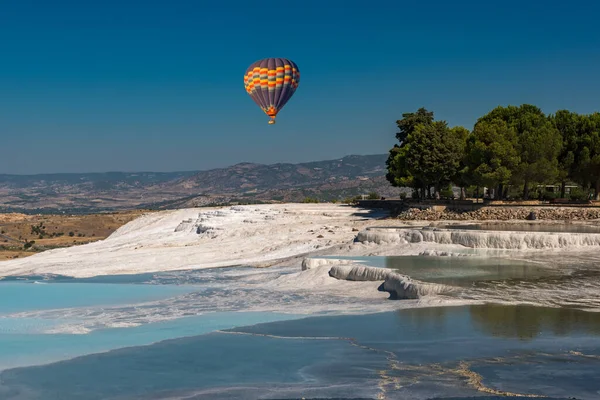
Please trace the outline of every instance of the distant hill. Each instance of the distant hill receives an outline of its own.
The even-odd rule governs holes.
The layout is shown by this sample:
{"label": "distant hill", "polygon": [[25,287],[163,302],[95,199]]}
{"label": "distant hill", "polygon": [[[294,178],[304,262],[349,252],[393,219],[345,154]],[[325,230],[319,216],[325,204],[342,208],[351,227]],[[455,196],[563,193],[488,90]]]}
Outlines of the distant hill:
{"label": "distant hill", "polygon": [[296,188],[359,179],[366,179],[385,175],[385,164],[386,156],[382,155],[359,156],[353,155],[341,159],[295,164],[282,163],[269,165],[246,163],[237,164],[230,167],[199,172],[191,177],[186,177],[170,184],[174,188],[194,188],[204,193],[211,192],[246,192],[252,190],[266,190]]}
{"label": "distant hill", "polygon": [[67,187],[72,187],[85,188],[89,190],[107,190],[117,187],[123,188],[128,187],[136,187],[145,186],[188,177],[198,173],[198,171],[191,171],[189,172],[138,172],[134,173],[120,172],[90,173],[69,173],[47,174],[25,175],[14,175],[0,174],[0,187],[4,188],[21,189],[30,189],[36,187],[52,190]]}
{"label": "distant hill", "polygon": [[138,208],[172,208],[236,202],[254,203],[276,201],[301,201],[308,196],[322,200],[340,199],[374,191],[384,196],[397,195],[398,189],[392,188],[385,179],[385,161],[388,155],[351,155],[339,159],[295,164],[283,163],[269,165],[248,163],[241,163],[229,167],[202,171],[160,173],[150,172],[128,173],[122,172],[22,175],[0,175],[0,211],[83,213]]}

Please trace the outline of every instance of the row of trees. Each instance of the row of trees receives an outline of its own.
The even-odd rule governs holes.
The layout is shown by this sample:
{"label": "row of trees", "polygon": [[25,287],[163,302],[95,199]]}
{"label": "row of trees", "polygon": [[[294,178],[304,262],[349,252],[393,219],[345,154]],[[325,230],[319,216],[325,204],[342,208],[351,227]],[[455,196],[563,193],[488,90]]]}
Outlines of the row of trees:
{"label": "row of trees", "polygon": [[461,199],[465,194],[465,187],[492,188],[496,199],[507,198],[509,188],[519,187],[523,199],[528,199],[532,188],[538,185],[561,185],[561,197],[565,197],[565,187],[568,182],[573,182],[585,189],[594,191],[597,200],[600,196],[600,113],[585,115],[563,110],[547,116],[536,106],[525,104],[520,106],[497,107],[477,120],[472,131],[462,127],[449,127],[445,121],[435,121],[433,113],[423,108],[414,113],[405,113],[397,123],[399,130],[396,135],[399,142],[391,149],[387,162],[387,178],[395,187],[412,187],[419,198],[439,198],[441,192],[451,184],[461,188]]}

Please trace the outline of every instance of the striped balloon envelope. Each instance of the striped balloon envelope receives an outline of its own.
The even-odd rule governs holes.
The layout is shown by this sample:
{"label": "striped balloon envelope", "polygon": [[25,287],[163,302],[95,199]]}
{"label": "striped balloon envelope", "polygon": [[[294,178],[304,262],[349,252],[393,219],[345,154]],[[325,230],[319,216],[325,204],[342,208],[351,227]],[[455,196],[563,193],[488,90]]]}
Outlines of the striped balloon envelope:
{"label": "striped balloon envelope", "polygon": [[244,83],[246,91],[258,106],[271,118],[268,124],[274,124],[278,113],[290,99],[295,92],[299,84],[300,78],[300,73],[298,67],[293,61],[283,58],[266,58],[255,62],[247,68],[244,78]]}

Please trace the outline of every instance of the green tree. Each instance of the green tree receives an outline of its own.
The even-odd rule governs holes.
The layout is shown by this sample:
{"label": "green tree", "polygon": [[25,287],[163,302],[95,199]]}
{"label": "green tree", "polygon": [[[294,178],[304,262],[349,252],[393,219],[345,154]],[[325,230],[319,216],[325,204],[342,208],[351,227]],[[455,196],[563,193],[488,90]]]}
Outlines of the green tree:
{"label": "green tree", "polygon": [[410,151],[406,156],[406,167],[409,173],[418,180],[434,186],[436,197],[440,194],[440,189],[448,185],[458,172],[462,160],[464,156],[464,130],[458,128],[450,129],[445,121],[438,121],[428,124],[420,124],[416,126],[414,132],[408,135],[407,140],[410,144]]}
{"label": "green tree", "polygon": [[529,120],[532,124],[525,129],[519,137],[519,148],[521,156],[521,161],[519,175],[524,184],[524,189],[523,195],[526,200],[529,193],[529,185],[534,182],[539,183],[555,183],[560,178],[559,173],[558,156],[562,146],[562,139],[556,128],[550,123],[541,119]]}
{"label": "green tree", "polygon": [[387,170],[386,178],[393,186],[400,187],[410,187],[416,190],[420,190],[420,198],[425,197],[425,183],[420,181],[410,174],[406,166],[406,157],[410,150],[410,144],[407,140],[408,136],[415,131],[416,126],[422,124],[426,125],[432,123],[434,119],[434,114],[424,108],[420,108],[414,113],[406,113],[402,114],[402,119],[396,121],[398,131],[395,138],[400,142],[389,151],[389,155],[386,162]]}
{"label": "green tree", "polygon": [[565,187],[568,180],[576,181],[579,174],[580,176],[579,166],[576,162],[576,155],[579,155],[580,141],[581,121],[582,117],[576,113],[571,112],[567,110],[558,110],[556,114],[549,117],[550,120],[559,132],[562,139],[562,148],[558,158],[558,178],[561,184],[561,190],[560,197],[565,198]]}
{"label": "green tree", "polygon": [[406,156],[410,150],[410,145],[404,142],[403,146],[396,145],[391,149],[390,149],[388,158],[386,162],[387,171],[386,178],[393,186],[400,187],[404,187],[419,188],[415,181],[413,176],[410,175],[406,167]]}
{"label": "green tree", "polygon": [[396,122],[399,130],[396,134],[396,137],[401,144],[405,142],[408,136],[413,133],[418,125],[426,125],[431,124],[434,120],[434,113],[429,111],[422,107],[414,113],[406,113],[402,114],[402,119]]}
{"label": "green tree", "polygon": [[592,185],[596,200],[600,200],[600,113],[597,112],[586,116],[581,119],[580,134],[580,147],[578,165],[580,169],[579,178],[579,182],[584,186]]}
{"label": "green tree", "polygon": [[465,190],[467,186],[470,186],[472,182],[467,163],[467,156],[466,152],[467,146],[467,142],[471,134],[469,130],[461,126],[451,128],[452,134],[458,142],[459,150],[462,156],[460,160],[455,174],[451,179],[451,181],[460,188],[460,199],[464,200],[466,196]]}
{"label": "green tree", "polygon": [[466,161],[467,175],[470,183],[478,187],[486,187],[495,188],[495,198],[500,200],[503,196],[503,187],[509,184],[513,178],[513,174],[517,171],[520,161],[517,148],[517,135],[514,129],[508,126],[507,122],[497,119],[489,121],[482,120],[475,125],[472,135],[467,139]]}
{"label": "green tree", "polygon": [[558,157],[562,147],[562,139],[559,131],[555,126],[538,107],[527,104],[519,106],[497,107],[478,120],[477,124],[497,120],[505,121],[509,127],[517,132],[517,147],[520,158],[520,162],[514,178],[518,178],[523,185],[523,196],[526,200],[529,195],[529,188],[532,183],[543,183],[554,182],[558,177]]}

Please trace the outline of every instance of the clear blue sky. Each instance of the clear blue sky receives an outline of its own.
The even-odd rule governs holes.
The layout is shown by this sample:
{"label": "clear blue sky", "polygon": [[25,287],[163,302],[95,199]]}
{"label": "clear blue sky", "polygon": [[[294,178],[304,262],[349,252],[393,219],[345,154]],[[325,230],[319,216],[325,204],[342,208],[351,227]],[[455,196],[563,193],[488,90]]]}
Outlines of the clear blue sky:
{"label": "clear blue sky", "polygon": [[[6,0],[0,8],[0,173],[197,170],[230,165],[239,162],[296,162],[335,158],[350,154],[385,153],[394,144],[395,122],[403,114],[424,106],[451,124],[472,128],[475,119],[497,105],[533,103],[550,113],[562,108],[584,113],[600,110],[600,4],[596,1],[417,1],[383,0],[377,2],[344,0],[258,2],[254,1],[114,0]],[[302,76],[300,86],[273,126],[244,91],[243,76],[248,65],[263,57],[287,57],[298,63]]]}

